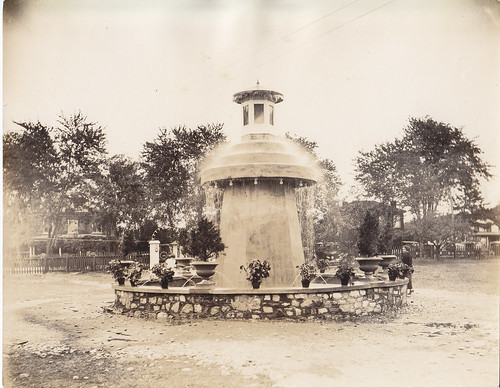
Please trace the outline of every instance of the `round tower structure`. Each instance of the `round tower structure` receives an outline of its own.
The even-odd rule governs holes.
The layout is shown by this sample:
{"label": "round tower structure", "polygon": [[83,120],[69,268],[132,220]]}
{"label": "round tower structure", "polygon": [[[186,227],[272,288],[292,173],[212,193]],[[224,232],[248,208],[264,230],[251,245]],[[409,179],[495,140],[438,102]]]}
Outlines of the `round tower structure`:
{"label": "round tower structure", "polygon": [[242,106],[242,136],[240,141],[218,151],[211,157],[206,159],[201,170],[201,184],[217,186],[222,192],[222,202],[220,210],[220,229],[222,240],[227,247],[224,255],[219,258],[218,273],[214,279],[218,287],[244,287],[249,285],[239,268],[255,259],[269,261],[271,266],[270,277],[263,282],[264,287],[291,286],[297,275],[296,266],[304,262],[304,258],[296,202],[296,189],[314,184],[318,176],[318,171],[311,157],[295,144],[278,137],[275,127],[275,105],[283,101],[283,95],[277,91],[261,89],[258,82],[256,88],[235,93],[232,100]]}

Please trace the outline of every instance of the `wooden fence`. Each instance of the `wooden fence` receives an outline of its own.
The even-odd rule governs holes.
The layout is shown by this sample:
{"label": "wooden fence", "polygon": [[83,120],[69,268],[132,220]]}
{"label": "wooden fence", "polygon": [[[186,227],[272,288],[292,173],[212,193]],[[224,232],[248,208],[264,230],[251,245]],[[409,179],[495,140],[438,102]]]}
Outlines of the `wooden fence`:
{"label": "wooden fence", "polygon": [[[500,248],[497,243],[492,245],[489,250],[476,243],[458,243],[456,244],[450,244],[442,249],[439,253],[440,259],[479,259],[496,258],[500,257]],[[422,252],[419,251],[418,246],[414,247],[415,257],[432,258],[437,258],[437,248],[431,245],[425,245]]]}
{"label": "wooden fence", "polygon": [[118,260],[133,260],[149,267],[149,254],[141,255],[128,255],[125,257],[121,255],[109,255],[87,256],[68,255],[40,257],[40,256],[28,258],[17,257],[5,258],[3,264],[4,273],[9,274],[32,274],[50,272],[90,272],[94,271],[101,272],[105,272],[110,261],[115,259]]}

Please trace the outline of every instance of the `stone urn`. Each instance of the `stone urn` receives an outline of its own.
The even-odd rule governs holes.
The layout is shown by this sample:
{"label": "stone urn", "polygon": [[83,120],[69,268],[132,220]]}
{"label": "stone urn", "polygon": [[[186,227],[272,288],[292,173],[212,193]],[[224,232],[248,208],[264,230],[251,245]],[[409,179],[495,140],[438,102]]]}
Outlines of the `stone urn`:
{"label": "stone urn", "polygon": [[383,261],[383,259],[379,257],[359,257],[354,259],[359,263],[359,269],[365,273],[365,279],[370,280],[372,280],[374,272],[378,269],[379,265],[379,263]]}
{"label": "stone urn", "polygon": [[213,286],[215,283],[210,279],[215,273],[215,269],[219,263],[215,262],[201,261],[193,261],[192,264],[195,269],[197,275],[202,278],[201,282],[196,285],[200,287],[207,286]]}
{"label": "stone urn", "polygon": [[379,256],[383,261],[379,263],[379,266],[383,268],[381,269],[385,272],[388,266],[397,262],[397,260],[398,260],[396,255],[379,255]]}

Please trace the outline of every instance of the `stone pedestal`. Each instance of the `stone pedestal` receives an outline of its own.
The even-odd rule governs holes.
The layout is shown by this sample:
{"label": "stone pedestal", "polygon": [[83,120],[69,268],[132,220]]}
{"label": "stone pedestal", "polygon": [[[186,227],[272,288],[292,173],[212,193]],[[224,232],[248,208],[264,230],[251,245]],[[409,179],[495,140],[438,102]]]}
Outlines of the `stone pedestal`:
{"label": "stone pedestal", "polygon": [[151,240],[150,242],[149,240],[150,256],[150,270],[155,264],[159,264],[160,252],[160,241],[158,240]]}

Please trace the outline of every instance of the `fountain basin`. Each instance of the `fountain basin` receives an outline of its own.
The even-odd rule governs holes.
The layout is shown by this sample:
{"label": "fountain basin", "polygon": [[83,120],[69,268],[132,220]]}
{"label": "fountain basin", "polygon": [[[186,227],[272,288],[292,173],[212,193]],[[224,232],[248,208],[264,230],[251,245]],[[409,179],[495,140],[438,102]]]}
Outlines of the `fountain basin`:
{"label": "fountain basin", "polygon": [[406,303],[406,292],[408,279],[400,279],[390,282],[381,282],[375,285],[365,284],[346,286],[311,284],[310,288],[292,287],[279,287],[255,289],[244,288],[238,289],[222,288],[172,287],[166,289],[150,286],[132,287],[114,285],[115,297],[115,310],[120,313],[135,317],[168,321],[178,319],[284,319],[298,320],[309,319],[342,320],[394,311]]}

